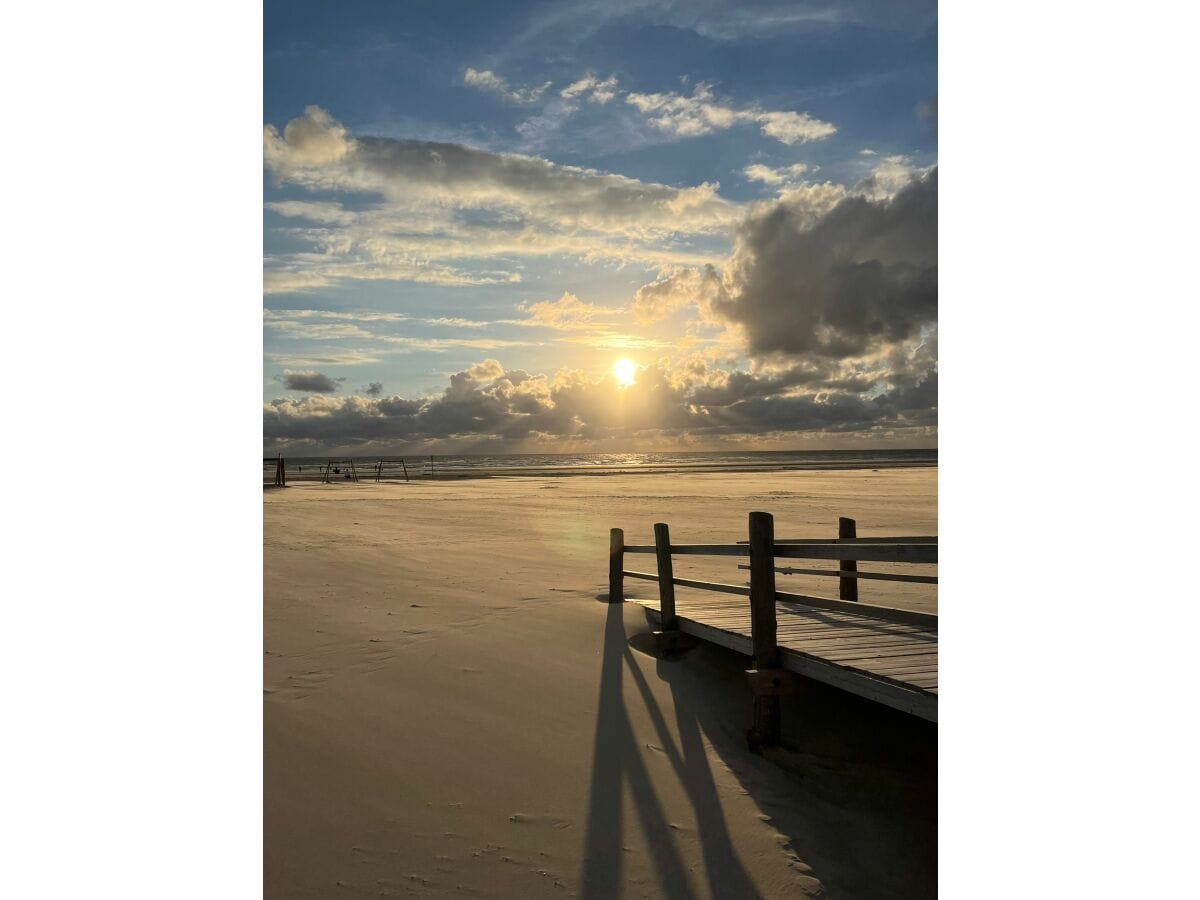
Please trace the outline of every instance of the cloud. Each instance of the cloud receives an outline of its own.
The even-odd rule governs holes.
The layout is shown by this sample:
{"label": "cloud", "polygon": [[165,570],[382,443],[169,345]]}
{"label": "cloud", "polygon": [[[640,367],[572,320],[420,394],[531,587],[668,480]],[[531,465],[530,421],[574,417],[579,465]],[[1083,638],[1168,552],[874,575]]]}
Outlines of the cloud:
{"label": "cloud", "polygon": [[281,136],[273,125],[264,126],[264,157],[267,165],[276,168],[288,167],[298,169],[323,167],[337,162],[353,152],[354,145],[345,128],[320,107],[311,105],[306,108],[303,116],[288,122]]}
{"label": "cloud", "polygon": [[440,444],[467,447],[517,448],[546,440],[583,447],[636,438],[641,446],[667,441],[789,435],[905,433],[929,438],[936,423],[936,370],[914,370],[899,384],[878,385],[872,372],[849,375],[842,364],[827,362],[821,366],[798,365],[769,374],[713,369],[694,356],[673,368],[665,360],[639,369],[635,384],[623,388],[610,373],[593,377],[565,368],[550,376],[508,369],[491,357],[450,376],[449,385],[438,395],[423,399],[308,396],[300,399],[279,398],[264,405],[264,433],[269,446],[370,447]]}
{"label": "cloud", "polygon": [[642,324],[651,324],[665,318],[680,309],[693,305],[705,310],[710,309],[717,298],[723,296],[725,290],[721,276],[713,266],[709,265],[702,269],[688,268],[678,268],[662,273],[657,280],[638,289],[634,296],[633,309],[637,321]]}
{"label": "cloud", "polygon": [[758,124],[763,134],[786,144],[802,143],[826,138],[836,133],[836,127],[803,113],[791,111],[767,111],[756,107],[736,108],[716,100],[710,85],[701,81],[694,88],[691,97],[675,93],[628,93],[624,100],[645,115],[652,126],[675,137],[694,137],[728,129],[736,125],[750,123]]}
{"label": "cloud", "polygon": [[757,203],[734,234],[734,251],[722,267],[679,267],[662,270],[656,280],[637,289],[632,306],[637,321],[648,324],[693,305],[708,324],[722,323],[740,338],[744,352],[754,359],[812,357],[849,358],[878,352],[937,323],[937,170],[914,168],[905,157],[889,157],[852,189],[832,184],[801,184],[785,189],[775,201]]}
{"label": "cloud", "polygon": [[603,307],[583,301],[571,292],[565,292],[558,300],[521,304],[519,309],[528,314],[526,319],[513,321],[513,324],[536,326],[565,331],[588,329],[592,329],[603,323],[597,316],[609,316],[622,312],[620,308]]}
{"label": "cloud", "polygon": [[[513,257],[567,255],[590,262],[641,263],[650,266],[701,264],[712,258],[691,243],[726,233],[744,216],[744,206],[721,197],[716,184],[674,187],[578,167],[559,165],[535,156],[493,153],[455,144],[349,136],[340,124],[314,106],[301,119],[288,123],[281,135],[269,125],[264,133],[264,156],[268,171],[279,181],[326,195],[318,201],[279,201],[267,207],[290,225],[274,229],[305,249],[268,257],[263,287],[267,294],[318,290],[343,280],[398,280],[447,285],[478,285],[520,281]],[[310,152],[313,145],[338,144],[344,152]],[[353,203],[327,199],[329,195],[353,198]]]}
{"label": "cloud", "polygon": [[472,68],[466,68],[463,81],[465,85],[497,94],[506,102],[518,105],[527,105],[536,103],[543,93],[551,86],[551,82],[547,82],[537,87],[531,87],[516,89],[511,88],[505,79],[488,70],[476,70]]}
{"label": "cloud", "polygon": [[[361,345],[371,345],[369,353],[426,351],[437,352],[454,349],[493,350],[509,348],[536,346],[537,341],[509,340],[493,337],[436,337],[394,333],[393,326],[416,324],[457,330],[464,327],[477,328],[491,324],[521,324],[508,321],[493,323],[442,317],[424,318],[392,313],[297,309],[263,309],[264,326],[284,338],[302,340],[329,341],[354,340]],[[378,361],[377,355],[365,359]]]}
{"label": "cloud", "polygon": [[743,174],[748,180],[757,181],[770,185],[777,185],[796,180],[809,170],[805,163],[797,163],[786,167],[774,168],[761,164],[753,164],[743,168]]}
{"label": "cloud", "polygon": [[372,382],[362,388],[363,394],[370,397],[377,397],[382,395],[383,391],[383,386],[381,382]]}
{"label": "cloud", "polygon": [[284,385],[288,390],[321,393],[331,393],[338,391],[338,383],[341,379],[335,380],[317,371],[309,371],[293,372],[289,371],[284,373]]}
{"label": "cloud", "polygon": [[911,181],[888,200],[849,195],[813,224],[809,210],[797,210],[786,200],[763,206],[737,231],[734,253],[724,270],[723,293],[712,302],[712,311],[743,330],[750,355],[854,357],[910,337],[923,326],[937,323],[937,173],[935,169]]}
{"label": "cloud", "polygon": [[852,193],[877,201],[884,200],[893,196],[915,179],[927,173],[930,169],[913,166],[911,157],[903,155],[894,155],[885,157],[875,165],[870,174],[854,186]]}
{"label": "cloud", "polygon": [[618,83],[615,74],[602,81],[590,73],[560,91],[560,97],[567,100],[585,97],[591,102],[603,105],[608,103],[616,96]]}

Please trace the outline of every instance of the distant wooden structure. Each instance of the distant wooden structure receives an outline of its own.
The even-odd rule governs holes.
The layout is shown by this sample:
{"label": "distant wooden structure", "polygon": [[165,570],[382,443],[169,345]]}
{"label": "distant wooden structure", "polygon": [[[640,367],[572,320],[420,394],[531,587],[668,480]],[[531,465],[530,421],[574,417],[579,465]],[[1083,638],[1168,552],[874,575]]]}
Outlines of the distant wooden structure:
{"label": "distant wooden structure", "polygon": [[[609,602],[623,602],[625,577],[658,582],[658,600],[627,598],[648,608],[659,620],[658,642],[667,650],[681,643],[683,634],[715,643],[754,658],[754,668],[748,672],[754,696],[753,723],[748,737],[753,747],[777,744],[780,730],[780,696],[791,691],[796,673],[936,723],[937,719],[937,615],[864,603],[858,599],[858,581],[871,580],[937,584],[936,575],[858,572],[857,562],[937,564],[937,536],[857,538],[855,520],[840,518],[837,539],[775,539],[772,515],[753,511],[749,517],[749,540],[733,544],[672,544],[666,523],[654,525],[655,545],[625,545],[623,529],[615,528],[610,531]],[[675,578],[671,559],[677,555],[748,556],[749,586]],[[838,577],[838,599],[777,591],[776,573]],[[750,598],[748,603],[719,598],[677,601],[675,586]],[[625,553],[656,555],[657,574],[624,569]],[[778,559],[837,560],[837,570],[782,567],[775,564]]]}
{"label": "distant wooden structure", "polygon": [[[328,460],[322,475],[322,483],[330,484],[330,478],[331,474],[343,474],[340,469],[348,467],[349,471],[344,474],[346,479],[358,484],[359,480],[353,459],[348,459],[343,461],[337,460]],[[334,470],[336,465],[337,471]]]}

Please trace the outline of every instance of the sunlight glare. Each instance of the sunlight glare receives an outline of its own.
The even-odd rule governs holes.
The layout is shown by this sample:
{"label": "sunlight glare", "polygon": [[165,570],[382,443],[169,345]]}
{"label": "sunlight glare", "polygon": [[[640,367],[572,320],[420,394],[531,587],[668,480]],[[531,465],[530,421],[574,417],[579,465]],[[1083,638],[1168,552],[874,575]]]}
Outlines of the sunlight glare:
{"label": "sunlight glare", "polygon": [[632,385],[635,381],[637,368],[635,363],[629,358],[620,358],[613,365],[613,373],[619,385],[623,387]]}

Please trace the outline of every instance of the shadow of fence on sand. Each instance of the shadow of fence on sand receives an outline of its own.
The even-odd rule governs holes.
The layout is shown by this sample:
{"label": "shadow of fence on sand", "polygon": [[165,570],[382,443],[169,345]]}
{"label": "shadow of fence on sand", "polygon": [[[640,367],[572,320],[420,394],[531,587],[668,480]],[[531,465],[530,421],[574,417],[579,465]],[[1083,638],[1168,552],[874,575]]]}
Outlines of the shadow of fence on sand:
{"label": "shadow of fence on sand", "polygon": [[622,603],[610,605],[605,630],[598,715],[593,755],[593,767],[582,877],[584,898],[611,898],[621,895],[623,860],[622,804],[626,785],[653,858],[662,896],[687,899],[698,895],[673,839],[673,831],[657,798],[630,721],[623,694],[624,671],[628,669],[674,771],[686,791],[694,811],[710,890],[714,897],[760,898],[733,848],[693,708],[686,700],[674,704],[680,738],[678,746],[652,693],[632,655],[624,628]]}
{"label": "shadow of fence on sand", "polygon": [[[612,604],[606,620],[581,892],[582,898],[614,898],[623,894],[624,848],[623,797],[629,795],[646,842],[660,895],[671,898],[711,897],[762,898],[734,848],[705,741],[769,819],[770,824],[796,853],[796,876],[811,875],[838,897],[933,897],[936,893],[936,727],[822,685],[810,685],[800,705],[803,729],[785,719],[785,744],[766,758],[750,754],[744,737],[748,687],[741,673],[748,661],[731,651],[703,645],[685,660],[657,660],[655,675],[669,686],[677,734],[673,732],[631,648],[651,650],[649,627],[631,636],[625,631],[623,604]],[[689,870],[680,853],[675,831],[655,792],[625,696],[626,671],[632,688],[628,704],[641,703],[693,812],[704,866],[703,875]]]}

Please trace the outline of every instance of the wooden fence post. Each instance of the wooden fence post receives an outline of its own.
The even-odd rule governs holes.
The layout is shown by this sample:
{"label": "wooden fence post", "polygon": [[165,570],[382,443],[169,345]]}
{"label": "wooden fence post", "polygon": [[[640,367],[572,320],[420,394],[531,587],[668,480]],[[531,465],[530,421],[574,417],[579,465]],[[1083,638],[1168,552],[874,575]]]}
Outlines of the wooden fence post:
{"label": "wooden fence post", "polygon": [[[776,594],[773,550],[774,546],[773,515],[763,512],[750,512],[749,520],[751,633],[754,659],[757,672],[779,668],[781,661],[777,640]],[[780,737],[780,699],[777,693],[769,693],[756,690],[754,698],[753,723],[748,737],[752,748],[777,744]]]}
{"label": "wooden fence post", "polygon": [[623,530],[619,528],[611,528],[610,533],[609,581],[609,603],[623,602],[623,567],[624,539]]}
{"label": "wooden fence post", "polygon": [[[839,599],[850,601],[858,601],[857,561],[853,560],[841,560],[839,567],[839,573],[855,573],[839,578]],[[838,539],[856,539],[856,522],[854,518],[839,517]]]}
{"label": "wooden fence post", "polygon": [[675,607],[675,598],[673,578],[673,567],[668,524],[657,522],[654,526],[660,606],[660,626],[663,631],[678,631],[678,622]]}

